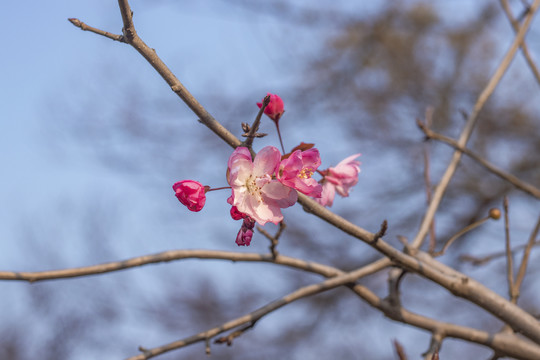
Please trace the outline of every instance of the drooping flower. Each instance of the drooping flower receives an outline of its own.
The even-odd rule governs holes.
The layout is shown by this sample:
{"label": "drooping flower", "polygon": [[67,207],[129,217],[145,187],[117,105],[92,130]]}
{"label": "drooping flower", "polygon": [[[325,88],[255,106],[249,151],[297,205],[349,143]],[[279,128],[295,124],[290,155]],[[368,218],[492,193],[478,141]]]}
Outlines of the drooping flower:
{"label": "drooping flower", "polygon": [[343,197],[348,197],[350,190],[358,181],[358,175],[360,171],[360,162],[355,159],[361,154],[354,154],[341,161],[336,167],[331,167],[327,170],[323,172],[325,175],[322,181],[322,191],[321,198],[315,200],[324,206],[332,206],[335,195],[336,192]]}
{"label": "drooping flower", "polygon": [[193,180],[184,180],[175,183],[172,187],[178,200],[184,205],[191,211],[198,212],[204,207],[206,199],[205,193],[206,191],[205,186],[198,182]]}
{"label": "drooping flower", "polygon": [[283,184],[293,188],[311,197],[320,198],[322,191],[322,187],[312,176],[321,164],[319,152],[316,148],[312,148],[305,151],[297,150],[292,153],[288,158],[281,161],[277,174],[278,180]]}
{"label": "drooping flower", "polygon": [[[274,121],[277,122],[280,118],[284,112],[284,105],[283,101],[279,96],[274,94],[269,93],[266,95],[270,96],[270,100],[264,111],[264,113]],[[257,105],[261,109],[263,102],[258,102]]]}
{"label": "drooping flower", "polygon": [[278,149],[272,146],[268,146],[259,151],[252,163],[250,151],[244,147],[238,147],[232,154],[228,162],[228,181],[232,188],[232,195],[228,202],[240,212],[247,215],[261,225],[271,222],[277,225],[283,218],[281,209],[293,205],[297,199],[297,193],[293,189],[282,184],[273,177],[280,163],[281,155]]}
{"label": "drooping flower", "polygon": [[249,246],[253,236],[253,230],[255,222],[251,219],[249,217],[245,217],[243,221],[243,223],[238,233],[235,241],[238,246]]}

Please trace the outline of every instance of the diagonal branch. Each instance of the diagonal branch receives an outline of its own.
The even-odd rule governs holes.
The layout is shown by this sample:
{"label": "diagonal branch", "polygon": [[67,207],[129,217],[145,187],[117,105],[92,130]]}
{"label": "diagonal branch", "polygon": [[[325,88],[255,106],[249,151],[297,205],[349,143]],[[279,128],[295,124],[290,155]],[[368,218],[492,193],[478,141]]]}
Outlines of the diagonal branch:
{"label": "diagonal branch", "polygon": [[144,349],[142,354],[130,358],[127,360],[145,360],[170,351],[198,342],[205,341],[222,333],[246,324],[250,324],[256,322],[266,315],[282,307],[300,299],[314,295],[355,281],[360,278],[379,270],[385,261],[379,261],[348,273],[344,273],[336,269],[334,270],[341,274],[321,282],[306,286],[300,288],[279,299],[272,302],[252,312],[221,325],[187,338],[152,349]]}
{"label": "diagonal branch", "polygon": [[418,126],[424,133],[427,138],[443,142],[449,145],[455,149],[465,154],[489,171],[510,183],[519,189],[539,199],[540,199],[540,190],[531,184],[521,180],[515,176],[498,168],[469,149],[458,144],[455,140],[433,131],[420,122],[417,122]]}
{"label": "diagonal branch", "polygon": [[[525,36],[529,28],[533,18],[540,5],[540,0],[535,0],[528,12],[522,25],[516,35],[510,47],[488,83],[478,98],[459,138],[458,143],[460,147],[465,147],[471,135],[479,115],[485,103],[491,95],[499,83],[509,66]],[[419,231],[412,243],[413,248],[419,248],[422,244],[429,231],[432,221],[445,193],[448,186],[456,170],[462,155],[462,151],[455,151],[447,168],[433,194],[432,200],[422,220]]]}
{"label": "diagonal branch", "polygon": [[525,251],[524,251],[521,263],[515,280],[514,287],[514,291],[518,297],[521,285],[525,276],[529,257],[533,246],[535,245],[538,234],[540,230],[540,216],[533,230],[525,247]]}
{"label": "diagonal branch", "polygon": [[334,277],[319,283],[306,286],[299,289],[250,313],[208,330],[180,340],[151,349],[140,348],[143,353],[126,360],[146,360],[161,354],[199,342],[206,342],[213,337],[241,326],[252,324],[268,314],[295,301],[342,285],[346,285],[365,301],[391,319],[420,328],[441,336],[457,338],[473,342],[490,348],[499,353],[522,359],[533,360],[540,358],[540,347],[513,334],[504,334],[500,333],[494,334],[472,328],[439,321],[411,312],[394,303],[380,298],[365,286],[351,283],[380,269],[386,259],[381,259],[381,265],[372,264],[362,268],[346,273],[334,268],[328,267],[329,272],[335,273]]}
{"label": "diagonal branch", "polygon": [[[521,45],[521,49],[526,61],[538,83],[540,84],[540,72],[534,62],[530,54],[527,44],[524,41]],[[512,13],[509,5],[508,0],[500,0],[501,5],[509,20],[515,32],[519,31],[519,22],[514,17]]]}

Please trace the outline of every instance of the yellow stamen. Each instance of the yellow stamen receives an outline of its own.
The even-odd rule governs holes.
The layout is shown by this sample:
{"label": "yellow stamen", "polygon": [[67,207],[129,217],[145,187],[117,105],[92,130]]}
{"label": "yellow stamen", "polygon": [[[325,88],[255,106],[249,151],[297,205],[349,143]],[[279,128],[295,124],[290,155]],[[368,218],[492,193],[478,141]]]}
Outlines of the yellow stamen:
{"label": "yellow stamen", "polygon": [[310,168],[303,168],[298,174],[297,176],[302,179],[307,179],[311,177],[313,175],[314,171]]}

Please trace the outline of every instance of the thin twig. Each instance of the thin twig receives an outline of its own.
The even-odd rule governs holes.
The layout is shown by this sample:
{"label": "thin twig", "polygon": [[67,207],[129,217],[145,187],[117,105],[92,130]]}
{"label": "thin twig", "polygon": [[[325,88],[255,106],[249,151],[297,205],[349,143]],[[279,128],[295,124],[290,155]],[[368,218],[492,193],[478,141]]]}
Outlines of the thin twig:
{"label": "thin twig", "polygon": [[84,31],[89,31],[102,36],[106,37],[115,41],[126,43],[126,42],[123,35],[113,34],[106,31],[101,30],[88,25],[76,18],[69,18],[68,21],[69,21],[75,26],[79,28]]}
{"label": "thin twig", "polygon": [[468,225],[459,231],[447,241],[441,250],[433,253],[433,256],[436,257],[443,255],[450,246],[454,241],[468,232],[476,228],[484,223],[492,217],[489,215],[473,223]]}
{"label": "thin twig", "polygon": [[263,100],[262,105],[252,125],[247,133],[242,136],[246,136],[246,140],[240,145],[251,149],[254,138],[258,136],[259,135],[257,132],[259,128],[262,115],[263,115],[265,109],[268,105],[270,100],[270,96],[268,94]]}
{"label": "thin twig", "polygon": [[167,83],[171,88],[198,117],[201,122],[233,148],[238,147],[242,142],[237,138],[208,113],[208,112],[185,87],[159,57],[154,49],[147,46],[136,33],[133,22],[131,9],[127,0],[118,0],[119,6],[124,25],[124,36],[126,41],[142,55]]}
{"label": "thin twig", "polygon": [[[523,24],[516,35],[512,44],[486,86],[481,93],[478,98],[459,138],[458,143],[460,147],[465,147],[471,135],[477,120],[478,116],[484,105],[499,83],[508,68],[520,45],[523,41],[525,35],[531,23],[533,16],[540,5],[540,0],[535,0],[524,20]],[[422,244],[428,232],[432,221],[445,193],[448,186],[456,170],[462,154],[462,151],[455,151],[447,168],[434,192],[432,201],[428,207],[416,236],[412,243],[413,248],[419,248]]]}
{"label": "thin twig", "polygon": [[271,253],[274,259],[278,256],[278,253],[276,249],[279,242],[279,238],[286,227],[286,225],[283,220],[279,224],[279,228],[275,235],[273,236],[267,232],[263,227],[257,226],[257,230],[262,234],[268,239],[270,240],[271,244],[269,247]]}
{"label": "thin twig", "polygon": [[394,347],[398,356],[399,360],[407,360],[407,357],[403,347],[397,340],[395,340],[393,341]]}
{"label": "thin twig", "polygon": [[[423,147],[424,163],[424,172],[423,172],[426,191],[426,202],[428,206],[431,202],[432,198],[432,186],[430,174],[430,147],[428,142],[425,142]],[[428,252],[432,253],[435,249],[436,244],[435,229],[435,219],[433,218],[430,225],[429,234],[429,243]],[[425,112],[425,127],[429,129],[431,128],[434,110],[433,107],[428,107]]]}
{"label": "thin twig", "polygon": [[218,344],[222,344],[225,343],[229,346],[231,346],[234,339],[240,336],[248,330],[252,329],[255,325],[257,321],[253,321],[252,323],[246,325],[239,329],[234,331],[227,335],[214,340],[214,343]]}
{"label": "thin twig", "polygon": [[[540,84],[540,73],[530,54],[528,47],[525,41],[521,45],[521,49],[526,61],[538,83]],[[501,5],[509,20],[515,32],[519,31],[519,22],[514,17],[511,10],[509,5],[508,0],[500,0]]]}
{"label": "thin twig", "polygon": [[425,360],[432,360],[439,359],[438,354],[443,342],[444,338],[444,334],[440,331],[436,331],[432,333],[432,334],[430,342],[430,345],[428,349],[423,355]]}
{"label": "thin twig", "polygon": [[505,248],[507,264],[507,277],[509,297],[512,303],[517,303],[517,297],[514,291],[515,287],[514,286],[513,263],[512,252],[510,241],[509,222],[508,209],[508,196],[504,196],[503,204],[505,239]]}
{"label": "thin twig", "polygon": [[[464,262],[469,262],[473,265],[477,266],[484,265],[493,260],[497,258],[503,257],[506,255],[506,251],[496,252],[482,257],[478,257],[466,254],[460,256],[459,259]],[[519,250],[526,248],[528,244],[526,245],[520,245],[513,248],[512,252],[514,253]],[[540,241],[534,241],[531,246],[532,247],[540,245]]]}
{"label": "thin twig", "polygon": [[536,238],[540,230],[540,216],[533,230],[525,247],[525,251],[524,251],[521,263],[515,280],[514,287],[514,292],[516,295],[516,301],[518,296],[519,296],[521,285],[525,276],[529,257],[532,249],[535,244]]}
{"label": "thin twig", "polygon": [[443,142],[449,145],[455,149],[462,152],[492,173],[507,181],[519,189],[540,200],[540,190],[534,186],[521,180],[515,176],[504,171],[487,161],[469,149],[461,146],[454,140],[443,135],[435,132],[424,126],[421,122],[417,122],[418,126],[428,138]]}

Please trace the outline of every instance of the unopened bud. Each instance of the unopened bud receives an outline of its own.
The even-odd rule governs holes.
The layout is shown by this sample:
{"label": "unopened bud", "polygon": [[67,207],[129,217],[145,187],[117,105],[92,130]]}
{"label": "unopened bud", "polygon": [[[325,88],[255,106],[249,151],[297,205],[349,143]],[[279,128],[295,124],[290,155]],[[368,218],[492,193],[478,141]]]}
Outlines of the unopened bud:
{"label": "unopened bud", "polygon": [[489,210],[489,217],[495,220],[496,220],[500,219],[501,215],[501,211],[497,208],[493,208]]}

